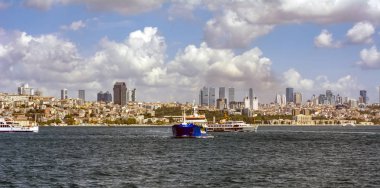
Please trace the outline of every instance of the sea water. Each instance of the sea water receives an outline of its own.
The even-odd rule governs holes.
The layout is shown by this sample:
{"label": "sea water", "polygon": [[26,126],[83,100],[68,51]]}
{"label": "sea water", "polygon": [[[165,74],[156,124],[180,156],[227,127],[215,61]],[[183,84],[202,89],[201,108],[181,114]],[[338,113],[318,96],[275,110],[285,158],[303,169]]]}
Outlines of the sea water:
{"label": "sea water", "polygon": [[380,126],[346,127],[322,126],[316,127],[259,127],[257,133],[212,133],[215,137],[211,139],[176,139],[172,138],[170,127],[157,128],[153,127],[40,127],[40,133],[0,133],[0,186],[9,187],[380,187]]}

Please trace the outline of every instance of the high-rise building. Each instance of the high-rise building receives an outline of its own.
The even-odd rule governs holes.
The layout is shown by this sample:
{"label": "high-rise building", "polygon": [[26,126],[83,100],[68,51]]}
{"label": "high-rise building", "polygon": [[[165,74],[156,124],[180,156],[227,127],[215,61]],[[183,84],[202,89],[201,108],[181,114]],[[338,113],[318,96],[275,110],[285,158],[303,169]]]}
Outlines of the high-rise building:
{"label": "high-rise building", "polygon": [[30,86],[26,83],[24,84],[23,84],[19,87],[18,88],[18,95],[34,95],[34,89],[29,87]]}
{"label": "high-rise building", "polygon": [[281,95],[280,94],[276,94],[275,100],[275,104],[281,105],[282,103]]}
{"label": "high-rise building", "polygon": [[294,102],[294,98],[293,100],[294,95],[293,90],[295,89],[291,88],[286,88],[286,101],[289,102]]}
{"label": "high-rise building", "polygon": [[215,104],[216,100],[215,95],[215,88],[210,87],[209,90],[209,107],[213,107],[217,106]]}
{"label": "high-rise building", "polygon": [[132,102],[136,102],[136,88],[132,89],[134,90],[131,90],[132,94],[131,92],[131,100]]}
{"label": "high-rise building", "polygon": [[295,91],[294,96],[293,100],[294,98],[294,103],[297,105],[301,105],[302,103],[302,94],[300,92],[296,92]]}
{"label": "high-rise building", "polygon": [[226,108],[227,108],[227,99],[226,98],[220,99],[220,98],[216,100],[216,108],[220,110],[222,110]]}
{"label": "high-rise building", "polygon": [[219,99],[222,99],[226,98],[225,93],[225,87],[219,87]]}
{"label": "high-rise building", "polygon": [[229,88],[228,91],[229,92],[228,95],[228,103],[235,102],[235,89],[233,88]]}
{"label": "high-rise building", "polygon": [[84,101],[85,101],[85,90],[78,90],[78,98]]}
{"label": "high-rise building", "polygon": [[200,105],[203,106],[208,106],[209,104],[209,88],[205,87],[203,87],[200,91],[200,96],[199,94],[200,100]]}
{"label": "high-rise building", "polygon": [[61,100],[68,99],[68,90],[66,89],[62,89],[61,92]]}
{"label": "high-rise building", "polygon": [[367,104],[368,101],[367,92],[366,90],[360,90],[360,97],[359,102],[362,103]]}
{"label": "high-rise building", "polygon": [[97,94],[97,101],[100,102],[105,102],[107,103],[112,102],[112,94],[108,91],[104,93],[101,91]]}
{"label": "high-rise building", "polygon": [[253,103],[252,110],[258,110],[259,109],[258,98],[256,97],[253,98]]}
{"label": "high-rise building", "polygon": [[126,105],[126,98],[127,88],[125,82],[116,82],[113,88],[114,95],[113,93],[114,100],[114,104],[117,104],[122,106]]}
{"label": "high-rise building", "polygon": [[249,108],[252,109],[253,107],[253,99],[254,95],[253,97],[254,93],[253,95],[253,89],[251,88],[249,88],[249,93],[248,91],[249,96],[248,94],[249,104]]}

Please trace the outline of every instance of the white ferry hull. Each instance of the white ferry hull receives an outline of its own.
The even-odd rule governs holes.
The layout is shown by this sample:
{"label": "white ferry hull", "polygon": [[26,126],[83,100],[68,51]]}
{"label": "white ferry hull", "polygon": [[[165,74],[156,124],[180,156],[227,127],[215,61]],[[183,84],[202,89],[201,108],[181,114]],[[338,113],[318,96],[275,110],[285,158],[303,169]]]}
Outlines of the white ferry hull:
{"label": "white ferry hull", "polygon": [[34,126],[32,127],[0,127],[0,133],[3,132],[32,132],[37,133],[39,131],[39,127],[38,126]]}

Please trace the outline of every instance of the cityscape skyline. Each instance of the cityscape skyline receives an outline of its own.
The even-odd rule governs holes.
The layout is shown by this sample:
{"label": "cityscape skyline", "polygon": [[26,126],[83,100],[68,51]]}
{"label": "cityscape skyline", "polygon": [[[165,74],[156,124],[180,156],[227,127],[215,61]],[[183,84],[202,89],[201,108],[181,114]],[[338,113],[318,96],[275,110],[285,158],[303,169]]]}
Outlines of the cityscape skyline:
{"label": "cityscape skyline", "polygon": [[96,100],[98,91],[112,90],[112,86],[116,81],[123,80],[129,88],[138,88],[140,101],[176,101],[183,102],[197,100],[199,89],[206,85],[216,89],[220,86],[236,88],[236,100],[245,97],[246,88],[252,88],[258,98],[264,102],[273,101],[273,93],[283,93],[283,88],[289,87],[301,92],[303,97],[308,99],[314,94],[318,96],[321,91],[329,90],[355,99],[359,90],[365,90],[371,104],[377,100],[376,96],[380,95],[379,87],[380,53],[379,46],[380,38],[379,27],[380,6],[378,1],[370,0],[335,1],[324,0],[296,1],[291,0],[275,1],[205,1],[156,1],[152,2],[122,1],[58,1],[20,0],[22,1],[0,0],[0,16],[7,19],[0,20],[0,67],[3,72],[0,76],[2,92],[14,93],[14,88],[28,82],[34,91],[49,96],[60,96],[60,88],[67,88],[71,97],[78,94],[73,91],[86,90],[86,100]]}

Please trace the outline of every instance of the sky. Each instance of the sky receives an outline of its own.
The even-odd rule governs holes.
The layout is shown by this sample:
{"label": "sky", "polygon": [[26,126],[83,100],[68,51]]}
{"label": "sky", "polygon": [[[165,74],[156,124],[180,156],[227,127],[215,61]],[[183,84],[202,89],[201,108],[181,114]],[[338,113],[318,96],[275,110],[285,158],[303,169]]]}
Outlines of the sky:
{"label": "sky", "polygon": [[24,83],[43,92],[43,96],[53,96],[59,98],[61,88],[67,88],[69,97],[77,98],[79,89],[86,89],[86,100],[96,100],[96,94],[100,91],[112,91],[113,84],[118,81],[126,82],[128,88],[136,88],[137,101],[156,102],[187,102],[198,101],[199,90],[204,86],[211,87],[234,87],[236,91],[236,101],[248,94],[248,88],[252,88],[261,103],[273,102],[276,94],[284,94],[287,86],[303,94],[304,101],[315,95],[324,94],[326,90],[332,90],[335,95],[347,96],[356,100],[359,96],[359,90],[367,90],[370,103],[379,102],[380,70],[380,0],[193,0],[115,0],[111,1],[97,0],[0,0],[0,83],[0,92],[17,93],[17,87]]}

